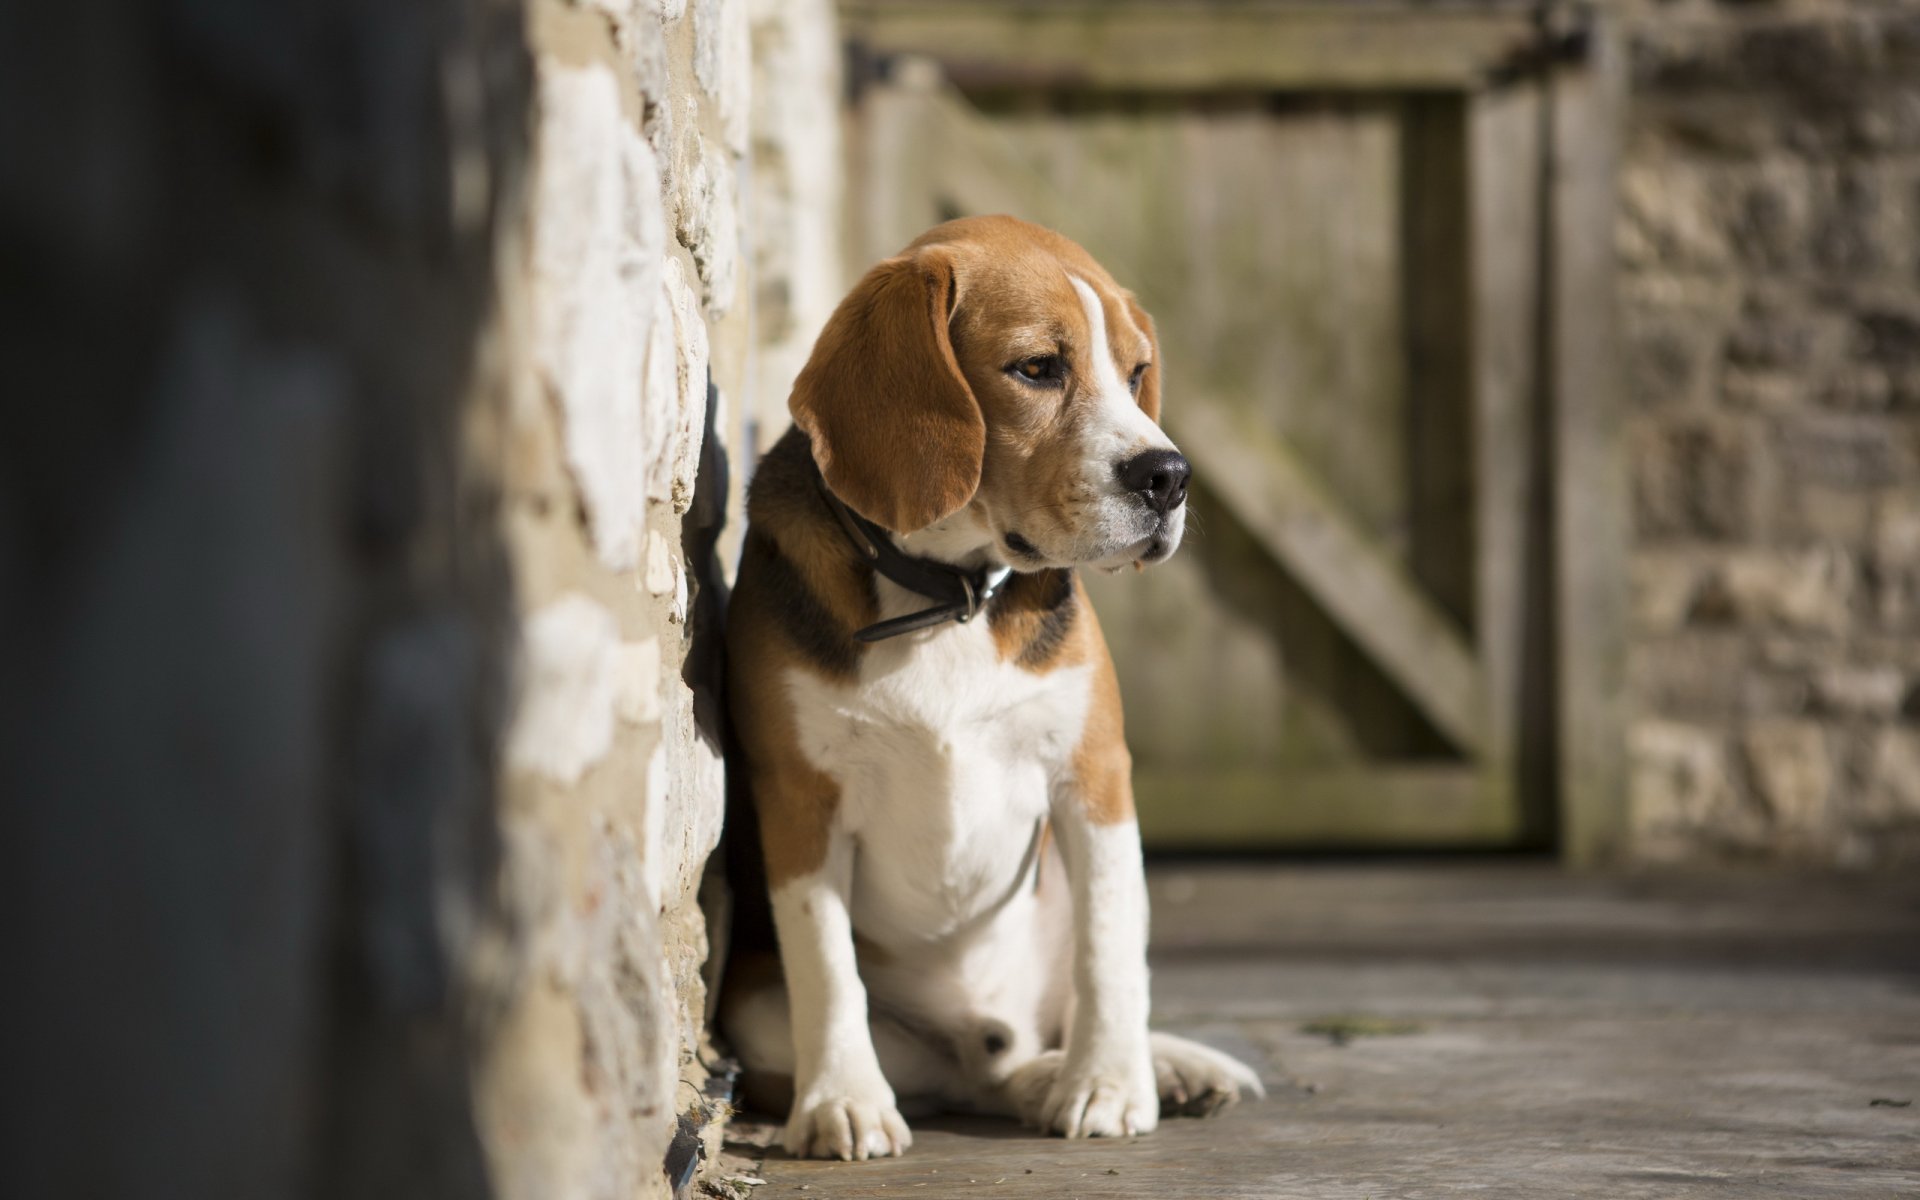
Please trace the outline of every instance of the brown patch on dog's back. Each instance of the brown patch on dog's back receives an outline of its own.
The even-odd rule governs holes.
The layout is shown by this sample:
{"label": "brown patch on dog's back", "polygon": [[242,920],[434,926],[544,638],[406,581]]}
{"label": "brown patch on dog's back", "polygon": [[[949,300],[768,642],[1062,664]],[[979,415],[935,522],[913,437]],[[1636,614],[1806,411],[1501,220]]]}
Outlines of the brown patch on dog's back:
{"label": "brown patch on dog's back", "polygon": [[878,618],[871,573],[858,559],[828,515],[817,485],[806,435],[793,429],[762,459],[749,499],[750,527],[728,619],[729,695],[735,730],[761,835],[770,888],[817,869],[825,857],[840,791],[836,782],[813,765],[799,745],[790,691],[791,673],[800,670],[836,684],[854,680],[865,649],[851,637],[854,631]]}
{"label": "brown patch on dog's back", "polygon": [[747,783],[760,830],[769,888],[776,889],[788,880],[816,871],[825,859],[829,844],[829,831],[841,798],[838,784],[811,763],[800,746],[789,693],[788,674],[794,670],[818,670],[801,658],[767,617],[742,614],[738,598],[733,612],[749,619],[733,618],[729,645],[731,709],[747,775]]}

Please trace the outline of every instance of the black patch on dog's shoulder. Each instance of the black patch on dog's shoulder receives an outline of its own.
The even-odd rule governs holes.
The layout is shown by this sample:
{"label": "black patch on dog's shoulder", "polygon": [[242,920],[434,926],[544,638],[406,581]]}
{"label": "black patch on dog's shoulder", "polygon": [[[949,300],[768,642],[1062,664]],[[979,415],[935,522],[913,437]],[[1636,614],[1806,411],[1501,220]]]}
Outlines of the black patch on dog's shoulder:
{"label": "black patch on dog's shoulder", "polygon": [[1077,607],[1073,572],[1068,569],[1052,569],[1031,574],[1017,574],[1010,578],[993,602],[989,612],[989,623],[997,629],[1018,616],[1032,614],[1038,618],[1015,660],[1018,665],[1031,669],[1045,665],[1058,651],[1073,626]]}
{"label": "black patch on dog's shoulder", "polygon": [[821,600],[794,563],[784,555],[772,538],[750,527],[743,548],[742,574],[751,570],[756,577],[756,589],[774,622],[784,636],[810,665],[835,678],[851,678],[857,673],[861,649],[852,637],[852,632]]}

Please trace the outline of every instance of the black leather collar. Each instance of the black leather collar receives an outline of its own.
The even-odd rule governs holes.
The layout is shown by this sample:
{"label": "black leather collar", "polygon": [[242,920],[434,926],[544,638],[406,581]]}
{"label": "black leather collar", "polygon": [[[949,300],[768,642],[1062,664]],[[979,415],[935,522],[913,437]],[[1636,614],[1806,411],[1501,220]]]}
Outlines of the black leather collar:
{"label": "black leather collar", "polygon": [[932,559],[905,554],[896,546],[885,529],[848,508],[828,487],[814,463],[814,482],[824,501],[857,553],[872,569],[902,587],[937,602],[932,608],[869,625],[853,633],[856,640],[865,643],[876,642],[950,621],[965,624],[980,612],[1009,575],[1010,569],[981,567],[970,571]]}

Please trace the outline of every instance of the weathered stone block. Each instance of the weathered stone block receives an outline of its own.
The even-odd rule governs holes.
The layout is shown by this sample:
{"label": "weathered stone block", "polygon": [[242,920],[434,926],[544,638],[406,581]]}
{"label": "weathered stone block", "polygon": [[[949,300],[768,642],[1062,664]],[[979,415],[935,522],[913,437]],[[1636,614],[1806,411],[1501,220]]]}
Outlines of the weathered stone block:
{"label": "weathered stone block", "polygon": [[1689,552],[1666,553],[1650,551],[1635,555],[1631,563],[1631,610],[1636,630],[1647,633],[1671,633],[1685,625],[1693,613],[1697,596],[1706,577],[1707,567],[1696,554]]}
{"label": "weathered stone block", "polygon": [[1754,439],[1742,424],[1717,419],[1640,423],[1631,433],[1636,525],[1643,539],[1669,538],[1736,539],[1746,535],[1753,522],[1751,486]]}
{"label": "weathered stone block", "polygon": [[1728,557],[1703,591],[1699,606],[1723,609],[1730,619],[1746,625],[1779,627],[1797,631],[1840,634],[1850,625],[1853,598],[1857,590],[1858,571],[1852,556],[1843,548],[1828,544],[1797,551],[1740,551]]}
{"label": "weathered stone block", "polygon": [[1646,858],[1681,858],[1698,854],[1701,834],[1716,835],[1726,830],[1754,824],[1751,815],[1743,813],[1731,778],[1731,763],[1723,736],[1712,729],[1664,720],[1637,721],[1629,731],[1629,819],[1639,852]]}
{"label": "weathered stone block", "polygon": [[583,595],[572,594],[555,601],[528,617],[523,630],[514,721],[506,738],[508,765],[530,771],[562,784],[575,782],[613,746],[616,719],[623,713],[643,713],[658,703],[648,698],[658,690],[658,679],[637,676],[649,663],[645,650],[623,643],[616,620],[607,609]]}
{"label": "weathered stone block", "polygon": [[650,349],[644,393],[648,437],[641,455],[628,469],[644,483],[646,496],[668,503],[675,513],[685,514],[692,504],[708,406],[710,351],[706,326],[697,300],[677,259],[668,259],[662,272],[660,302],[663,328],[671,331],[671,337],[656,336]]}
{"label": "weathered stone block", "polygon": [[1745,762],[1756,794],[1775,826],[1792,837],[1816,839],[1827,829],[1828,809],[1833,789],[1834,771],[1825,733],[1817,723],[1797,720],[1766,719],[1749,722],[1741,737]]}
{"label": "weathered stone block", "polygon": [[1630,647],[1628,663],[1629,690],[1642,710],[1664,716],[1721,720],[1742,710],[1744,681],[1749,654],[1745,639],[1734,632],[1700,630],[1661,638],[1642,636]]}
{"label": "weathered stone block", "polygon": [[1774,106],[1755,102],[1754,96],[1739,94],[1712,94],[1691,96],[1678,100],[1655,93],[1636,98],[1634,121],[1680,153],[1737,162],[1753,160],[1779,147],[1783,132],[1781,115]]}
{"label": "weathered stone block", "polygon": [[1707,357],[1706,337],[1676,327],[1661,313],[1661,317],[1632,322],[1626,334],[1625,356],[1629,393],[1636,405],[1645,409],[1682,406],[1701,395]]}
{"label": "weathered stone block", "polygon": [[1728,364],[1743,368],[1799,373],[1839,356],[1848,338],[1846,319],[1812,303],[1797,289],[1777,285],[1755,287],[1746,297],[1740,316],[1726,338],[1725,355]]}
{"label": "weathered stone block", "polygon": [[1838,488],[1874,489],[1887,487],[1920,474],[1920,464],[1916,464],[1915,432],[1904,423],[1870,415],[1810,414],[1781,422],[1777,433],[1786,470],[1792,479]]}
{"label": "weathered stone block", "polygon": [[1877,824],[1920,821],[1920,732],[1911,728],[1889,727],[1879,731],[1873,742],[1862,808],[1864,817]]}
{"label": "weathered stone block", "polygon": [[647,434],[642,409],[644,358],[658,313],[665,240],[659,169],[647,144],[624,117],[615,75],[603,67],[571,68],[549,63],[540,72],[539,156],[532,193],[532,231],[534,354],[547,387],[559,404],[569,465],[588,516],[596,551],[609,568],[626,571],[637,564],[646,519],[644,482],[632,464],[643,459]]}
{"label": "weathered stone block", "polygon": [[1812,181],[1806,168],[1791,160],[1769,160],[1753,171],[1736,191],[1728,217],[1731,241],[1741,262],[1751,268],[1780,271],[1796,269],[1806,258],[1812,220]]}
{"label": "weathered stone block", "polygon": [[1778,539],[1785,544],[1831,543],[1851,547],[1864,546],[1869,538],[1878,492],[1806,483],[1780,486],[1775,493],[1775,514],[1772,526]]}
{"label": "weathered stone block", "polygon": [[1906,626],[1920,613],[1920,489],[1910,486],[1881,497],[1875,516],[1869,560],[1869,570],[1875,611],[1881,621],[1888,626]]}
{"label": "weathered stone block", "polygon": [[1910,261],[1911,241],[1906,200],[1899,176],[1868,168],[1850,168],[1820,182],[1811,237],[1811,258],[1818,269],[1851,279],[1899,271]]}
{"label": "weathered stone block", "polygon": [[1894,666],[1837,664],[1822,667],[1815,675],[1814,694],[1820,711],[1840,716],[1887,720],[1897,716],[1909,692],[1910,678],[1906,671]]}
{"label": "weathered stone block", "polygon": [[1622,178],[1620,247],[1624,263],[1632,268],[1713,273],[1726,269],[1734,259],[1725,223],[1717,218],[1726,201],[1720,197],[1726,185],[1719,175],[1670,159],[1627,165]]}
{"label": "weathered stone block", "polygon": [[1754,413],[1778,413],[1794,411],[1806,402],[1808,391],[1805,381],[1800,377],[1786,372],[1763,370],[1753,370],[1730,367],[1722,376],[1721,397],[1728,407]]}
{"label": "weathered stone block", "polygon": [[717,317],[729,310],[734,300],[740,236],[735,189],[735,165],[724,151],[706,142],[689,120],[683,129],[682,144],[677,153],[674,195],[675,229],[679,241],[692,255],[709,310]]}
{"label": "weathered stone block", "polygon": [[726,148],[737,158],[748,151],[748,126],[751,84],[748,12],[748,0],[695,0],[693,15],[695,35],[694,65],[696,77],[703,91],[715,102]]}
{"label": "weathered stone block", "polygon": [[1846,125],[1850,149],[1876,156],[1920,149],[1920,90],[1900,87],[1863,88],[1855,100]]}
{"label": "weathered stone block", "polygon": [[1894,406],[1895,392],[1893,377],[1883,368],[1856,365],[1847,369],[1836,371],[1819,390],[1819,399],[1823,405],[1835,409],[1862,412],[1884,411]]}

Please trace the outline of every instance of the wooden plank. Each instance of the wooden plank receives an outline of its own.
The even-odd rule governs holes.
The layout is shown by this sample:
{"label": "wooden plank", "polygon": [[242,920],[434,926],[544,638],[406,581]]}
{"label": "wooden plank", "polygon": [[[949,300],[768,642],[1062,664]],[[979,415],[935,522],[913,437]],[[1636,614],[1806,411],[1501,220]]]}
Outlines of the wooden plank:
{"label": "wooden plank", "polygon": [[1497,846],[1511,843],[1517,828],[1517,815],[1509,797],[1489,788],[1485,777],[1473,767],[1448,764],[1277,773],[1258,771],[1178,771],[1137,768],[1133,779],[1143,838],[1159,849],[1256,849],[1282,844],[1368,848],[1448,846]]}
{"label": "wooden plank", "polygon": [[1377,550],[1276,435],[1247,423],[1229,423],[1207,399],[1189,395],[1165,423],[1208,487],[1315,598],[1336,621],[1400,686],[1441,732],[1468,754],[1482,753],[1487,741],[1485,696],[1479,664],[1456,628],[1422,593],[1400,565]]}
{"label": "wooden plank", "polygon": [[1542,98],[1538,86],[1523,85],[1475,96],[1468,104],[1464,162],[1467,166],[1469,285],[1474,485],[1478,551],[1475,557],[1477,640],[1487,692],[1490,737],[1485,768],[1513,782],[1526,830],[1523,840],[1544,845],[1551,839],[1551,716],[1546,619],[1550,589],[1546,548],[1550,534],[1539,433],[1541,321]]}
{"label": "wooden plank", "polygon": [[1403,298],[1409,403],[1405,431],[1413,503],[1409,504],[1409,568],[1428,596],[1464,628],[1474,629],[1476,541],[1474,470],[1476,457],[1471,391],[1475,308],[1469,299],[1469,229],[1465,100],[1458,96],[1421,95],[1403,101],[1402,180]]}
{"label": "wooden plank", "polygon": [[1197,0],[1173,5],[1162,0],[1047,0],[1018,4],[978,0],[842,0],[842,29],[872,54],[922,54],[939,59],[950,78],[963,87],[1034,87],[1127,90],[1464,90],[1478,88],[1526,57],[1536,40],[1533,5],[1515,0],[1464,5],[1358,0]]}
{"label": "wooden plank", "polygon": [[1615,857],[1623,850],[1626,828],[1625,679],[1628,558],[1628,488],[1613,324],[1615,195],[1625,76],[1623,45],[1603,14],[1591,13],[1588,62],[1556,72],[1550,84],[1549,368],[1552,397],[1553,503],[1557,570],[1555,611],[1561,847],[1570,862],[1591,863]]}

